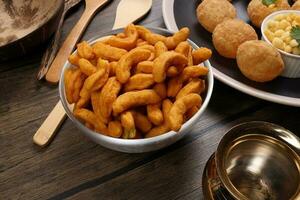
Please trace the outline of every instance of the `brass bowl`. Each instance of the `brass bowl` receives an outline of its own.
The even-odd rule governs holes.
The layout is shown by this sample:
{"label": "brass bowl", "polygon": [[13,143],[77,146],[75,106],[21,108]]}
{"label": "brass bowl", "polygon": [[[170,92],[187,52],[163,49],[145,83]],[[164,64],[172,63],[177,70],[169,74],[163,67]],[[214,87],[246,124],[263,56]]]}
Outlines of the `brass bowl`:
{"label": "brass bowl", "polygon": [[64,8],[64,0],[25,0],[0,0],[0,61],[1,61],[22,56],[37,49],[38,46],[47,41],[57,28],[60,19]]}
{"label": "brass bowl", "polygon": [[205,168],[203,176],[203,188],[205,199],[237,199],[242,200],[247,199],[254,200],[271,200],[300,199],[300,142],[299,138],[289,131],[277,125],[264,122],[247,122],[234,127],[223,137],[215,153],[209,160]]}

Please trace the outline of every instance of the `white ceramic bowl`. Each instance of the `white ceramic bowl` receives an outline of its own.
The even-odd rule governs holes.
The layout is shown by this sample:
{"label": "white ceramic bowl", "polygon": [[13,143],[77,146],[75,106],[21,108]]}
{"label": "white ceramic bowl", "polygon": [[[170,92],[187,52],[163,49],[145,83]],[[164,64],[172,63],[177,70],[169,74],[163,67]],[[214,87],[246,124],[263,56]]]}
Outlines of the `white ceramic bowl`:
{"label": "white ceramic bowl", "polygon": [[[59,91],[61,100],[65,110],[68,116],[81,131],[87,136],[95,142],[107,148],[118,151],[122,152],[133,153],[139,153],[152,151],[160,149],[170,145],[174,143],[182,138],[191,130],[193,125],[198,122],[200,117],[203,113],[207,106],[210,100],[212,94],[214,81],[213,80],[212,68],[208,60],[203,63],[209,69],[209,73],[206,78],[207,90],[205,94],[201,96],[204,100],[202,105],[198,112],[182,126],[179,132],[170,131],[162,135],[150,138],[138,139],[127,139],[115,138],[103,135],[95,132],[91,130],[86,127],[78,120],[74,116],[66,99],[65,93],[64,82],[64,75],[65,70],[72,66],[67,60],[64,66],[62,72],[59,84]],[[148,28],[152,31],[163,35],[169,35],[174,33],[167,30],[158,28]],[[95,43],[100,38],[104,36],[115,34],[124,30],[122,29],[117,29],[99,37],[91,40],[88,42],[91,44]],[[189,40],[190,43],[194,49],[198,48],[196,44]]]}
{"label": "white ceramic bowl", "polygon": [[[288,53],[279,49],[278,50],[281,55],[285,65],[285,68],[281,75],[281,76],[291,78],[300,78],[300,56],[294,54]],[[261,30],[262,36],[262,40],[263,40],[272,45],[271,40],[270,42],[266,36],[265,37],[264,31],[269,21],[275,17],[276,15],[283,14],[294,13],[298,15],[300,15],[300,11],[294,10],[280,10],[282,11],[277,11],[267,16],[262,23]]]}

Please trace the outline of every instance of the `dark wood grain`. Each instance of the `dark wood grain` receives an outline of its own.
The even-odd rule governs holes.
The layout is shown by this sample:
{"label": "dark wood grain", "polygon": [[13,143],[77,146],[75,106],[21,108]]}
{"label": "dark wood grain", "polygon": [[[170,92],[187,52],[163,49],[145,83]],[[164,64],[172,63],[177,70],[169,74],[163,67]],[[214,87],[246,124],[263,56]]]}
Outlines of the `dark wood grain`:
{"label": "dark wood grain", "polygon": [[[262,120],[277,123],[300,135],[299,119],[300,115],[300,109],[296,108],[283,106],[259,100],[234,90],[216,81],[212,99],[205,113],[188,136],[175,144],[159,151],[142,154],[128,154],[111,151],[100,146],[89,140],[67,119],[59,133],[51,145],[43,150],[32,143],[32,136],[59,99],[57,88],[35,80],[42,52],[36,53],[20,59],[0,64],[0,149],[0,199],[202,199],[201,179],[203,169],[208,158],[215,150],[220,139],[229,128],[238,123],[253,120]],[[85,40],[110,30],[112,26],[116,7],[119,1],[113,1],[100,12],[94,19],[84,35]],[[140,23],[152,26],[164,27],[161,10],[161,0],[155,0],[152,10]],[[62,35],[62,41],[80,16],[83,10],[82,4],[70,14],[65,22]]]}

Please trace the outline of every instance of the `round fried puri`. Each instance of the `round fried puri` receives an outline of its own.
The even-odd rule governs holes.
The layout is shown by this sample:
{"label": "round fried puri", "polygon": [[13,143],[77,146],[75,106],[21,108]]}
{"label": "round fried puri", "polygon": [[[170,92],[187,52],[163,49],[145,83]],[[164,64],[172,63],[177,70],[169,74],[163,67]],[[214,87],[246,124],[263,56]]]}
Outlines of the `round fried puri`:
{"label": "round fried puri", "polygon": [[218,25],[217,26],[213,32],[213,33],[212,37],[214,46],[219,53],[221,55],[228,58],[235,58],[237,50],[240,44],[244,43],[246,41],[251,40],[255,40],[259,39],[254,29],[249,25],[243,21],[238,19],[231,19],[223,22]]}
{"label": "round fried puri", "polygon": [[292,7],[292,10],[300,10],[300,1],[299,0],[295,2]]}
{"label": "round fried puri", "polygon": [[274,8],[270,7],[267,6],[262,3],[262,0],[250,0],[252,1],[248,4],[247,13],[248,11],[248,15],[253,25],[257,26],[255,27],[260,27],[262,22],[266,16],[267,16],[273,12],[274,12],[278,10],[283,10],[288,9],[290,8],[289,4],[287,0],[278,0],[275,2],[275,6]]}
{"label": "round fried puri", "polygon": [[205,0],[201,2],[197,8],[197,17],[199,22],[207,31],[212,32],[218,24],[222,22],[227,19],[231,19],[236,18],[236,10],[234,6],[229,2],[226,0]]}
{"label": "round fried puri", "polygon": [[273,46],[263,41],[254,40],[252,41],[248,41],[239,46],[237,53],[237,63],[240,70],[245,76],[251,80],[258,82],[265,82],[270,81],[280,75],[284,68],[284,64],[280,54]]}

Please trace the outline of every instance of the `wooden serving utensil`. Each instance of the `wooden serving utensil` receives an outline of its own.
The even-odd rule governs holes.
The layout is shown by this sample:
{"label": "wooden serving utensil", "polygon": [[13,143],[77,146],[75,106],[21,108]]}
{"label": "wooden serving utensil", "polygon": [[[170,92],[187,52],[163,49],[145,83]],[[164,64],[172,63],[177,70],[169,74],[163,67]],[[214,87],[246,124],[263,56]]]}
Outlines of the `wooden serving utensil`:
{"label": "wooden serving utensil", "polygon": [[[145,16],[151,8],[152,4],[152,0],[122,0],[119,4],[117,9],[115,21],[113,27],[115,29],[124,27],[130,23],[135,22]],[[56,132],[66,117],[66,114],[61,102],[60,100],[51,112],[41,126],[37,131],[33,137],[34,143],[40,146],[45,146],[49,144],[52,140]],[[55,71],[55,73],[48,77],[54,77],[51,80],[55,82],[54,80],[58,81],[59,79],[60,72],[63,66],[67,59],[66,57],[60,67],[59,72]],[[65,55],[68,56],[71,52]],[[130,10],[130,12],[127,11]]]}
{"label": "wooden serving utensil", "polygon": [[40,146],[45,146],[50,143],[54,136],[56,132],[65,119],[66,118],[66,114],[61,101],[59,101],[54,108],[50,113],[46,119],[40,127],[36,132],[33,137],[33,142]]}
{"label": "wooden serving utensil", "polygon": [[56,84],[58,83],[61,70],[69,55],[70,55],[79,39],[80,39],[83,33],[90,21],[97,11],[101,8],[107,3],[111,1],[112,0],[85,0],[85,9],[81,17],[68,36],[62,45],[55,58],[50,66],[49,70],[46,75],[46,80],[51,83]]}
{"label": "wooden serving utensil", "polygon": [[122,28],[131,23],[135,22],[140,19],[148,13],[152,6],[152,0],[122,0],[119,4],[117,8],[116,16],[112,30],[119,29],[117,28]]}
{"label": "wooden serving utensil", "polygon": [[69,10],[81,2],[81,0],[65,0],[65,4],[63,13],[59,22],[59,24],[53,38],[52,39],[49,44],[42,58],[42,59],[39,71],[38,70],[37,79],[39,80],[43,79],[48,71],[49,68],[55,57],[59,47],[59,42],[61,34],[62,31],[61,31],[64,20],[65,17]]}

